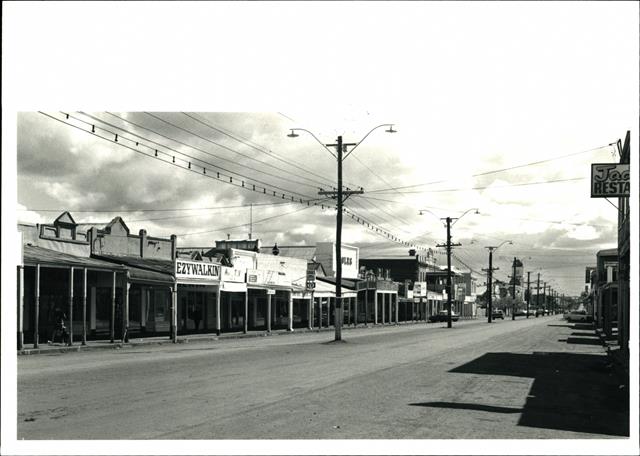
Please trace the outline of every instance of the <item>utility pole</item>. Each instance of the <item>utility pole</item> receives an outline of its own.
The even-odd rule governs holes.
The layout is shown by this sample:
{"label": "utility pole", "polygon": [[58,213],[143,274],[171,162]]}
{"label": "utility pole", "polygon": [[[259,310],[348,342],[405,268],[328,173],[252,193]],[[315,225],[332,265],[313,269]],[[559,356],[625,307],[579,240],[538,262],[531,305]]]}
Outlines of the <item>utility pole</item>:
{"label": "utility pole", "polygon": [[546,310],[547,310],[546,290],[547,283],[546,282],[542,282],[544,283],[543,288],[543,309]]}
{"label": "utility pole", "polygon": [[249,235],[248,239],[251,240],[252,238],[252,204],[250,204],[250,220],[249,231]]}
{"label": "utility pole", "polygon": [[353,194],[362,194],[364,190],[351,190],[343,191],[342,186],[342,174],[343,152],[347,146],[356,146],[356,143],[343,143],[342,136],[338,136],[336,144],[327,144],[326,147],[336,147],[338,168],[337,171],[337,191],[326,191],[322,190],[317,194],[322,195],[327,195],[337,199],[336,239],[335,251],[336,259],[336,287],[335,296],[336,294],[335,317],[335,341],[341,341],[341,331],[343,321],[341,289],[342,275],[341,238],[342,224],[342,220],[344,196],[348,197]]}
{"label": "utility pole", "polygon": [[492,263],[492,256],[494,247],[487,247],[489,250],[489,268],[482,271],[488,271],[488,323],[492,323],[492,296],[493,292],[492,279],[492,272],[500,268],[493,268]]}
{"label": "utility pole", "polygon": [[[392,133],[397,133],[393,128],[393,124],[381,124],[372,129],[357,143],[343,143],[342,136],[338,136],[336,144],[324,144],[313,135],[313,133],[303,128],[292,128],[288,137],[294,138],[300,136],[294,131],[304,131],[308,133],[332,155],[336,158],[338,163],[337,178],[337,190],[331,191],[320,190],[319,195],[329,195],[337,200],[336,237],[336,244],[335,248],[336,258],[336,314],[338,322],[335,326],[335,341],[341,340],[342,314],[342,301],[341,292],[342,270],[341,243],[341,238],[343,207],[343,202],[352,194],[360,194],[364,193],[363,189],[352,191],[348,188],[344,192],[342,188],[342,163],[372,132],[378,128],[386,126],[390,128],[385,132]],[[354,146],[349,153],[343,156],[343,152],[346,152],[347,146]],[[327,147],[335,147],[337,151],[336,156]]]}
{"label": "utility pole", "polygon": [[[540,307],[539,298],[540,292],[539,294],[540,277],[540,273],[538,273],[537,276],[537,286],[536,291],[537,289],[536,300],[536,312]],[[536,314],[537,316],[537,313]]]}
{"label": "utility pole", "polygon": [[529,318],[530,302],[530,273],[532,272],[528,271],[527,274],[528,274],[527,283],[527,311],[526,316],[527,320]]}
{"label": "utility pole", "polygon": [[512,320],[515,320],[515,308],[516,302],[515,304],[516,296],[516,265],[517,259],[518,258],[514,257],[513,264],[513,272],[512,279],[513,283],[512,292]]}
{"label": "utility pole", "polygon": [[447,229],[447,240],[446,244],[438,244],[437,247],[446,247],[447,255],[447,313],[448,311],[447,320],[447,327],[452,328],[451,303],[452,288],[451,273],[451,248],[454,246],[461,246],[460,243],[451,244],[451,239],[450,230],[452,217],[446,217]]}

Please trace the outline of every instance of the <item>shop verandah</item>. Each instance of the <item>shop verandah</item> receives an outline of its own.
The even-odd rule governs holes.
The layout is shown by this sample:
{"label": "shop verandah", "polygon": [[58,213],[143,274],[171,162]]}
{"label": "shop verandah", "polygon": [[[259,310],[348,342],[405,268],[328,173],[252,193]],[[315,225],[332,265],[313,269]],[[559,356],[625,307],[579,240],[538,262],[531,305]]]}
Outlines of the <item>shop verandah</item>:
{"label": "shop verandah", "polygon": [[18,348],[22,348],[25,343],[32,343],[36,349],[40,343],[52,340],[58,316],[64,320],[68,335],[68,344],[76,342],[86,343],[86,339],[121,337],[126,330],[122,313],[126,298],[126,267],[91,258],[77,256],[32,245],[24,245],[23,250],[23,266],[18,266],[18,303],[17,316]]}

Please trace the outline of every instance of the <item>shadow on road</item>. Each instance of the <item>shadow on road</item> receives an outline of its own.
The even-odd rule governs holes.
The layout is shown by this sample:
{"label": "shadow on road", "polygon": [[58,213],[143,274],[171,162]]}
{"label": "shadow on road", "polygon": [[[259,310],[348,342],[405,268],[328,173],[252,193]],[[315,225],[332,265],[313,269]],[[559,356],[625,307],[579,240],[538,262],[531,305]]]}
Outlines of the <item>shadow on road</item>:
{"label": "shadow on road", "polygon": [[[523,409],[508,409],[522,413],[518,425],[523,426],[619,436],[629,436],[629,405],[628,388],[620,387],[619,380],[613,373],[606,356],[601,355],[553,352],[535,352],[531,354],[503,353],[488,353],[468,363],[450,370],[453,373],[462,373],[525,377],[535,379]],[[477,405],[428,402],[414,405],[422,405],[430,407],[467,408],[505,413],[505,407],[496,407]]]}
{"label": "shadow on road", "polygon": [[523,412],[523,409],[519,408],[492,406],[479,404],[446,402],[424,402],[422,403],[413,403],[408,405],[415,406],[442,408],[459,409],[476,410],[497,413],[519,413]]}
{"label": "shadow on road", "polygon": [[592,345],[602,345],[602,343],[599,338],[592,337],[588,338],[584,337],[569,337],[566,339],[558,339],[559,342],[566,342],[571,344]]}

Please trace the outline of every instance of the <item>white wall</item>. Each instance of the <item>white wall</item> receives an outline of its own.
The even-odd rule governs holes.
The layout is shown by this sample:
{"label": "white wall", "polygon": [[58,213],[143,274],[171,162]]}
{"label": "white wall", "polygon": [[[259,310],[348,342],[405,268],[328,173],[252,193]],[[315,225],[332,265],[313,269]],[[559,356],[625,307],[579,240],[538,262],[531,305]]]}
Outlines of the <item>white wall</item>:
{"label": "white wall", "polygon": [[[331,242],[321,242],[316,244],[316,261],[322,264],[322,265],[328,277],[334,277],[335,275],[336,264],[335,259],[335,243]],[[359,248],[342,244],[342,274],[343,278],[358,278],[359,266]]]}

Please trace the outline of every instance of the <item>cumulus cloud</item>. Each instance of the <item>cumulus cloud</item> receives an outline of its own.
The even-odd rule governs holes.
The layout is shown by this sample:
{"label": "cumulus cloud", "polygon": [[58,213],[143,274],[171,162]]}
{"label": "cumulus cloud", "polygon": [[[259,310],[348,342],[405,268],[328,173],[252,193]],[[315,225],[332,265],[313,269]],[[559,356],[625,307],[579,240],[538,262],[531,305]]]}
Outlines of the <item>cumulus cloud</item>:
{"label": "cumulus cloud", "polygon": [[[33,113],[21,113],[18,124],[18,198],[26,219],[41,222],[52,221],[52,214],[29,211],[35,208],[70,210],[79,222],[107,221],[119,214],[134,232],[142,228],[159,237],[178,233],[180,246],[210,246],[218,239],[247,237],[250,230],[249,203],[254,205],[252,236],[268,244],[311,244],[335,239],[335,201],[322,202],[325,207],[304,208],[299,204],[284,204],[281,194],[316,199],[319,188],[330,189],[336,182],[336,160],[314,138],[303,132],[296,138],[287,138],[288,128],[305,127],[312,129],[322,143],[333,143],[340,133],[346,142],[358,141],[371,127],[389,120],[373,112],[361,125],[353,121],[357,116],[347,113],[344,129],[337,129],[328,116],[319,116],[317,127],[305,116],[289,115],[295,121],[276,113],[188,113],[206,125],[180,113],[152,113],[175,126],[143,113],[114,113],[122,119],[103,113],[88,114],[123,129],[123,137],[156,142],[163,162],[140,154]],[[473,174],[538,159],[535,155],[513,156],[502,151],[502,142],[482,141],[479,128],[458,139],[456,129],[435,118],[427,138],[423,124],[407,117],[397,119],[398,134],[385,134],[383,128],[373,132],[344,163],[344,181],[348,187],[364,187],[365,194],[349,198],[344,204],[350,211],[403,239],[432,248],[446,239],[441,217],[458,217],[468,208],[479,207],[481,215],[467,214],[452,230],[453,241],[464,242],[458,251],[476,270],[486,266],[486,245],[492,245],[511,238],[518,247],[504,252],[534,258],[537,252],[550,249],[593,250],[615,237],[615,216],[607,206],[589,198],[588,185],[566,184],[517,187],[512,184],[568,177],[575,169],[547,166],[533,167],[472,178]],[[343,225],[343,242],[362,246],[364,255],[406,255],[409,248],[372,233],[346,215]],[[230,185],[227,179],[212,178],[221,167],[233,173],[235,185],[245,181],[245,188]],[[267,183],[269,194],[250,191],[258,179]],[[192,171],[171,166],[173,155],[178,163],[192,162]],[[421,208],[429,208],[435,215],[417,215]],[[581,172],[585,169],[587,157],[579,163]],[[190,211],[166,211],[166,209],[194,209]],[[486,190],[471,190],[482,185]],[[436,181],[442,183],[415,186]]]}

